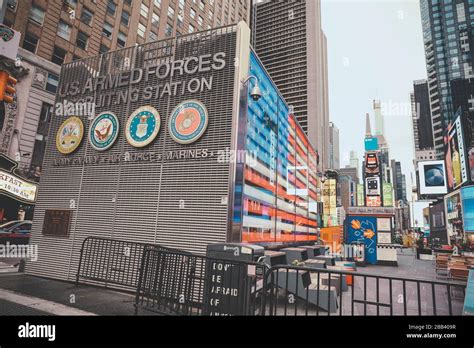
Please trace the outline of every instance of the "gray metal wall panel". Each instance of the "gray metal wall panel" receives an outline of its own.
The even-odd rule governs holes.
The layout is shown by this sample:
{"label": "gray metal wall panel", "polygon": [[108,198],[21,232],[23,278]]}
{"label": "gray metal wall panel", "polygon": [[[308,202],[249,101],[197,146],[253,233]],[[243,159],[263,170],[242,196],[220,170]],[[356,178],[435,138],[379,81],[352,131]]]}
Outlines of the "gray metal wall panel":
{"label": "gray metal wall panel", "polygon": [[[207,244],[225,241],[228,223],[228,208],[221,197],[228,197],[230,168],[229,163],[218,163],[217,158],[152,162],[141,162],[62,167],[53,167],[53,160],[66,157],[77,158],[93,155],[108,156],[115,154],[150,152],[163,153],[167,151],[190,149],[207,149],[214,153],[231,147],[231,141],[236,49],[237,26],[220,29],[142,45],[71,63],[63,66],[59,88],[71,81],[78,81],[83,85],[89,76],[100,75],[120,71],[124,57],[129,57],[132,69],[167,60],[178,60],[189,56],[209,53],[226,52],[226,69],[184,78],[213,76],[213,91],[209,92],[154,99],[150,102],[138,101],[96,109],[96,115],[106,110],[115,113],[120,123],[120,134],[114,146],[105,152],[100,154],[91,147],[87,138],[91,121],[84,115],[79,115],[84,122],[85,132],[83,143],[75,153],[69,156],[62,155],[56,150],[55,137],[60,124],[69,117],[55,116],[52,122],[44,163],[44,174],[42,178],[32,231],[32,243],[39,244],[39,262],[27,262],[27,273],[63,279],[74,279],[77,268],[82,241],[88,236],[110,237],[129,241],[152,242],[200,253],[204,252]],[[203,137],[195,143],[187,146],[177,144],[170,136],[168,130],[168,120],[174,108],[181,102],[190,99],[197,99],[207,107],[209,114],[209,125]],[[153,105],[161,114],[161,130],[154,142],[144,149],[136,149],[128,144],[124,135],[124,129],[128,118],[133,111],[144,105]],[[68,209],[72,199],[76,204],[69,238],[56,238],[46,237],[41,234],[45,209]],[[93,94],[67,99],[73,102]],[[153,78],[146,85],[158,84],[157,78]],[[138,84],[139,89],[145,87],[144,80]],[[184,201],[184,209],[180,209],[180,200]],[[58,94],[56,102],[64,101]],[[160,84],[168,81],[161,79]]]}

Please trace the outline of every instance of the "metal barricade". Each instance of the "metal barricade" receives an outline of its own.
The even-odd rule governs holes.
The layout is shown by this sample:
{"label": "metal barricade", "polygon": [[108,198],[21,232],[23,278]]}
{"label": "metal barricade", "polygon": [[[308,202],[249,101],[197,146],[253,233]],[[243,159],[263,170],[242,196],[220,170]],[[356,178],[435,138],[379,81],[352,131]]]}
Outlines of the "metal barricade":
{"label": "metal barricade", "polygon": [[135,313],[144,310],[166,315],[184,315],[193,316],[197,315],[216,316],[239,315],[258,315],[261,308],[261,297],[264,286],[263,281],[267,266],[259,263],[228,260],[223,260],[207,257],[163,250],[149,246],[144,250],[135,304]]}
{"label": "metal barricade", "polygon": [[177,250],[156,245],[104,238],[92,237],[86,237],[82,243],[78,268],[76,275],[76,285],[81,282],[86,282],[101,286],[112,287],[125,290],[136,291],[139,277],[139,271],[144,249],[148,246],[164,250]]}
{"label": "metal barricade", "polygon": [[[393,277],[333,270],[286,266],[276,266],[267,271],[261,314],[267,316],[289,315],[316,316],[320,315],[357,316],[391,316],[404,315],[413,316],[461,315],[466,285],[458,282],[445,282],[430,280]],[[348,276],[350,279],[350,285],[348,285]]]}

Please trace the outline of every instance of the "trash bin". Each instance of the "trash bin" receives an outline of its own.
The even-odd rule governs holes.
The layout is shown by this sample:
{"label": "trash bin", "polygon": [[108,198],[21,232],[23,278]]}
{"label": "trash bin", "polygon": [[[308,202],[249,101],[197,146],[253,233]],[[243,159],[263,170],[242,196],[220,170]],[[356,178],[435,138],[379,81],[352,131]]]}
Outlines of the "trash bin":
{"label": "trash bin", "polygon": [[258,262],[260,258],[265,256],[264,253],[264,248],[261,246],[249,244],[241,243],[226,243],[222,244],[216,244],[208,245],[207,250],[207,256],[216,259],[238,261],[249,261]]}

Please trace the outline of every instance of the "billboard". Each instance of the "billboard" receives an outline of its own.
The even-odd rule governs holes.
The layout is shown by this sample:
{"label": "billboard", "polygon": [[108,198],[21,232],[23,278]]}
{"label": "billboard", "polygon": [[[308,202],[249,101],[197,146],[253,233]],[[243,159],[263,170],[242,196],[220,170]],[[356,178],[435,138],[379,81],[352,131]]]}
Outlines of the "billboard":
{"label": "billboard", "polygon": [[375,138],[365,138],[365,151],[375,151],[379,150],[378,138],[374,137]]}
{"label": "billboard", "polygon": [[366,197],[367,203],[367,207],[381,207],[382,205],[381,197],[379,196],[368,196]]}
{"label": "billboard", "polygon": [[419,191],[421,195],[439,195],[447,193],[446,168],[444,161],[430,161],[426,162],[418,162],[419,182]]}
{"label": "billboard", "polygon": [[462,124],[461,116],[459,113],[453,124],[449,128],[444,140],[445,144],[445,155],[448,189],[451,191],[455,190],[463,184],[468,181],[468,171]]}
{"label": "billboard", "polygon": [[380,169],[379,160],[377,153],[372,152],[370,153],[366,153],[365,160],[365,173],[368,174],[378,174],[380,173]]}
{"label": "billboard", "polygon": [[380,174],[381,170],[379,157],[376,152],[368,152],[365,156],[365,185],[366,205],[372,207],[378,207],[382,205],[381,195],[382,193],[382,188]]}
{"label": "billboard", "polygon": [[367,196],[380,196],[381,194],[380,176],[375,176],[373,177],[367,177],[366,180],[366,192]]}
{"label": "billboard", "polygon": [[[257,102],[251,98],[249,89],[245,138],[244,153],[246,157],[244,161],[242,200],[242,241],[254,243],[263,242],[292,242],[317,239],[318,216],[317,205],[318,198],[317,153],[296,120],[291,110],[266,71],[256,54],[252,51],[250,55],[249,70],[246,76],[256,76],[263,95]],[[335,183],[332,193],[332,181],[327,181],[327,194],[323,194],[324,212],[330,211],[336,199]],[[331,215],[325,215],[325,224]]]}
{"label": "billboard", "polygon": [[472,233],[474,232],[474,186],[470,186],[461,189],[462,207],[463,215],[464,231]]}
{"label": "billboard", "polygon": [[460,190],[458,190],[444,197],[445,204],[446,218],[446,225],[447,231],[450,238],[455,240],[460,238],[463,234],[463,215]]}
{"label": "billboard", "polygon": [[323,195],[322,199],[323,199],[324,210],[323,214],[324,218],[324,226],[326,227],[337,226],[337,181],[334,179],[328,179],[324,184]]}
{"label": "billboard", "polygon": [[391,207],[394,205],[393,189],[393,184],[389,183],[384,183],[383,186],[383,206]]}
{"label": "billboard", "polygon": [[365,262],[372,264],[377,264],[377,217],[357,216],[351,216],[346,219],[346,242],[349,244],[353,242],[361,242],[365,244]]}

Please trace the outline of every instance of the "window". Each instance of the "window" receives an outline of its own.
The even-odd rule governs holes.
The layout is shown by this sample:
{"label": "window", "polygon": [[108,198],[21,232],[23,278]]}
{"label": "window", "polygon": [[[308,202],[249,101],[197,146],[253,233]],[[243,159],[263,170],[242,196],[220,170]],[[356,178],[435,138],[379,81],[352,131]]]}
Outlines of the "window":
{"label": "window", "polygon": [[144,24],[140,23],[138,25],[138,34],[139,36],[144,38],[145,36],[146,28]]}
{"label": "window", "polygon": [[103,29],[102,31],[103,35],[110,39],[112,37],[113,27],[108,22],[104,22]]}
{"label": "window", "polygon": [[129,24],[130,14],[128,12],[124,11],[122,11],[121,18],[121,23],[122,23],[126,26],[130,25]]}
{"label": "window", "polygon": [[202,16],[198,16],[198,23],[202,28],[203,24],[203,17]]}
{"label": "window", "polygon": [[148,41],[149,42],[153,42],[157,40],[157,35],[155,33],[151,32],[149,32]]}
{"label": "window", "polygon": [[7,8],[8,8],[13,11],[16,11],[17,5],[17,0],[7,0]]}
{"label": "window", "polygon": [[89,38],[86,33],[82,32],[83,31],[78,31],[77,37],[76,40],[76,45],[84,50],[86,50],[87,49],[88,39]]}
{"label": "window", "polygon": [[29,13],[29,19],[40,25],[42,25],[44,20],[45,15],[45,11],[39,7],[35,5],[32,5],[32,6]]}
{"label": "window", "polygon": [[46,90],[53,93],[56,93],[58,85],[59,80],[59,76],[49,73],[48,75],[46,87]]}
{"label": "window", "polygon": [[18,226],[14,228],[12,232],[17,233],[27,233],[31,230],[31,226],[33,225],[26,223],[19,225]]}
{"label": "window", "polygon": [[168,16],[170,19],[174,19],[174,15],[175,13],[174,9],[170,6],[168,8]]}
{"label": "window", "polygon": [[65,22],[61,20],[58,24],[57,33],[58,36],[64,39],[69,41],[70,39],[72,27],[68,24]]}
{"label": "window", "polygon": [[170,37],[172,34],[173,29],[171,25],[168,23],[167,22],[165,33],[166,37]]}
{"label": "window", "polygon": [[62,65],[64,62],[66,55],[67,52],[63,49],[56,46],[55,46],[53,50],[52,61],[54,63],[60,65]]}
{"label": "window", "polygon": [[120,47],[124,47],[126,44],[126,39],[127,39],[125,34],[123,32],[119,32],[118,35],[117,39],[117,43]]}
{"label": "window", "polygon": [[83,7],[82,10],[80,20],[84,23],[88,25],[90,25],[92,21],[93,14],[94,13],[85,7]]}
{"label": "window", "polygon": [[65,0],[64,3],[68,5],[72,8],[75,9],[77,5],[77,0]]}
{"label": "window", "polygon": [[194,26],[190,24],[189,27],[188,33],[193,33],[195,30]]}
{"label": "window", "polygon": [[154,0],[154,4],[158,7],[161,7],[161,0]]}
{"label": "window", "polygon": [[114,16],[115,16],[116,9],[116,5],[113,0],[108,0],[107,7],[107,14]]}
{"label": "window", "polygon": [[108,52],[109,50],[109,48],[103,44],[101,44],[99,48],[99,52],[102,54],[104,54]]}
{"label": "window", "polygon": [[36,53],[36,49],[38,44],[38,38],[33,35],[30,33],[26,33],[24,39],[23,43],[22,48],[33,53]]}
{"label": "window", "polygon": [[196,11],[195,10],[191,8],[190,11],[190,15],[192,19],[195,19],[196,15]]}
{"label": "window", "polygon": [[154,27],[158,27],[159,25],[160,18],[159,17],[156,13],[153,13],[152,18],[152,26]]}
{"label": "window", "polygon": [[149,9],[146,5],[142,3],[141,6],[140,11],[140,15],[146,18],[148,18],[148,13]]}
{"label": "window", "polygon": [[50,122],[53,109],[53,106],[50,104],[43,102],[42,105],[40,115],[40,121],[43,122]]}

